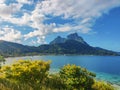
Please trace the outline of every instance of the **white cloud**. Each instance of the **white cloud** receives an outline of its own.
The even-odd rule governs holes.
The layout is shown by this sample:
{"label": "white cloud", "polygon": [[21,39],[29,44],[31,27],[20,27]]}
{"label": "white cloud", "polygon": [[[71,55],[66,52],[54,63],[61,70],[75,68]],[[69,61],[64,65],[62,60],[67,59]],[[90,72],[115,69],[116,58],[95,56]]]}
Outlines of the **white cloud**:
{"label": "white cloud", "polygon": [[62,27],[55,28],[54,27],[53,32],[66,32],[71,30],[73,28],[69,26],[60,26]]}
{"label": "white cloud", "polygon": [[54,16],[58,16],[63,15],[64,18],[79,18],[92,17],[96,16],[97,17],[101,15],[101,14],[114,7],[115,5],[115,7],[119,5],[120,5],[120,4],[119,0],[90,0],[92,1],[86,0],[65,0],[64,2],[61,0],[45,0],[43,1],[36,6],[40,8],[38,9],[42,12],[40,13],[49,14],[53,14]]}
{"label": "white cloud", "polygon": [[20,26],[27,25],[29,26],[30,22],[30,15],[28,13],[24,13],[22,17],[17,18],[13,17],[9,17],[4,20],[7,21],[8,21],[14,24],[16,24]]}
{"label": "white cloud", "polygon": [[17,0],[18,3],[27,4],[32,4],[33,2],[33,0]]}
{"label": "white cloud", "polygon": [[45,36],[39,36],[41,37],[37,37],[37,43],[42,44],[46,44],[45,40]]}
{"label": "white cloud", "polygon": [[0,4],[3,4],[5,1],[6,0],[0,0]]}
{"label": "white cloud", "polygon": [[0,30],[0,40],[4,40],[9,41],[16,42],[20,43],[21,41],[22,36],[20,31],[16,30],[12,29],[14,28],[9,27],[5,27],[1,29]]}
{"label": "white cloud", "polygon": [[12,17],[13,14],[19,11],[22,6],[21,4],[17,4],[13,3],[14,4],[7,5],[4,3],[0,3],[0,18],[3,20],[7,20],[7,19]]}
{"label": "white cloud", "polygon": [[34,37],[40,36],[44,35],[42,31],[41,33],[41,30],[36,30],[34,31],[29,33],[25,35],[24,34],[25,39],[31,38]]}
{"label": "white cloud", "polygon": [[[1,1],[0,2],[0,16],[1,20],[6,21],[11,23],[16,24],[22,27],[22,26],[26,25],[34,29],[34,31],[32,31],[24,35],[24,39],[26,40],[30,38],[36,37],[36,41],[38,43],[42,42],[43,43],[46,36],[48,34],[60,32],[78,31],[82,33],[90,33],[88,32],[92,31],[92,27],[97,19],[105,13],[107,13],[113,8],[120,6],[120,1],[118,0],[63,0],[65,1],[59,0],[40,0],[37,4],[33,3],[33,0],[17,0],[18,3],[11,3],[10,5],[6,5],[4,2],[5,0]],[[74,19],[73,20],[71,25],[71,22],[68,22],[64,24],[60,24],[56,22],[52,22],[49,24],[45,24],[44,21],[47,20],[48,17],[46,16],[51,16],[50,19],[57,16],[61,17],[64,20]],[[23,4],[34,4],[35,6],[34,10],[32,11],[27,12],[25,11],[23,12],[21,8],[22,8]],[[14,14],[19,12],[20,10],[23,15],[24,16],[18,17],[14,17]],[[3,31],[0,31],[0,33],[3,33]],[[34,42],[36,42],[35,41],[31,41]]]}
{"label": "white cloud", "polygon": [[[91,31],[91,27],[92,27],[96,19],[100,17],[102,14],[107,12],[112,8],[119,6],[120,4],[119,0],[90,0],[92,1],[86,0],[64,0],[66,1],[58,0],[44,0],[37,4],[35,9],[32,13],[31,20],[32,22],[31,27],[38,29],[34,31],[27,34],[26,37],[29,38],[36,37],[36,36],[40,38],[42,36],[46,36],[47,34],[59,32],[65,32],[72,31],[76,30],[82,33],[87,33]],[[57,23],[53,25],[53,23],[52,23],[48,25],[43,24],[43,22],[47,17],[44,16],[46,15],[52,15],[53,17],[56,16],[62,16],[63,19],[74,19],[75,21],[75,25],[72,25],[68,23],[65,25],[56,25]]]}

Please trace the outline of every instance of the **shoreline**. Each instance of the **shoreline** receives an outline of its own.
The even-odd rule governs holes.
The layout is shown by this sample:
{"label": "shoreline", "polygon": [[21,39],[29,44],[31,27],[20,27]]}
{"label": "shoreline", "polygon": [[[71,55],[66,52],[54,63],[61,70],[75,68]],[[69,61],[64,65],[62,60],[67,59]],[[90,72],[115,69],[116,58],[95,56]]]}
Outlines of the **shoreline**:
{"label": "shoreline", "polygon": [[26,55],[14,56],[8,56],[4,58],[8,58],[21,57],[28,57],[41,56],[101,56],[102,57],[103,56],[108,57],[106,56],[114,57],[112,56],[119,57],[120,55],[87,55],[75,54],[40,54],[36,55]]}
{"label": "shoreline", "polygon": [[112,84],[112,85],[116,90],[120,90],[120,86],[116,84]]}

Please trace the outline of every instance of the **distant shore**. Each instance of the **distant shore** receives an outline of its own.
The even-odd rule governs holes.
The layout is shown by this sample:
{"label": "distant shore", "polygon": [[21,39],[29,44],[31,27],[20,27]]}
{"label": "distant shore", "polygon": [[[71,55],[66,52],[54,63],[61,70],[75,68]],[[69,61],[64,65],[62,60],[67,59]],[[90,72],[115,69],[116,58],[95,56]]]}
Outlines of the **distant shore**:
{"label": "distant shore", "polygon": [[5,58],[14,57],[20,57],[33,56],[120,56],[120,55],[95,55],[83,54],[36,54],[32,55],[33,54],[29,55],[23,55],[11,56],[4,56]]}

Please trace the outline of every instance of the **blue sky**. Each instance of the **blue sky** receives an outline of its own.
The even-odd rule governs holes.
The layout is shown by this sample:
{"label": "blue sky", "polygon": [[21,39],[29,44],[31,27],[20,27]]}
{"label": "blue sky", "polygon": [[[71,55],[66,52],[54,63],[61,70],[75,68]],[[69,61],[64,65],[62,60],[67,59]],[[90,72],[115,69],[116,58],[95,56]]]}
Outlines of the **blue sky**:
{"label": "blue sky", "polygon": [[52,40],[57,36],[59,35],[65,37],[69,34],[72,33],[76,32],[85,39],[85,41],[89,43],[91,46],[100,47],[107,49],[116,51],[120,51],[120,44],[119,40],[120,36],[120,1],[118,0],[90,0],[92,1],[86,0],[63,0],[65,1],[59,0],[0,0],[0,40],[4,40],[8,41],[15,42],[27,45],[34,45],[36,46],[42,44],[48,43]]}

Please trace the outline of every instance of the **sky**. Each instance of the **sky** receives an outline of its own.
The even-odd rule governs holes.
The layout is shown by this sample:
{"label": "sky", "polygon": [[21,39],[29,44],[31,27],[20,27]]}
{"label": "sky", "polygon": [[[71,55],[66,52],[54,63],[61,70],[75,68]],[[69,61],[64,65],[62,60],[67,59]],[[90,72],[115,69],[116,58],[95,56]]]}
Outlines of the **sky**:
{"label": "sky", "polygon": [[59,35],[59,36],[66,37],[68,34],[76,32],[81,36],[85,39],[84,40],[92,46],[96,47],[100,47],[111,50],[120,52],[120,4],[120,0],[63,0],[13,0],[0,0],[0,40],[4,40],[12,42],[20,43],[26,45],[32,45],[37,46],[42,44],[46,44],[53,40],[55,37]]}

